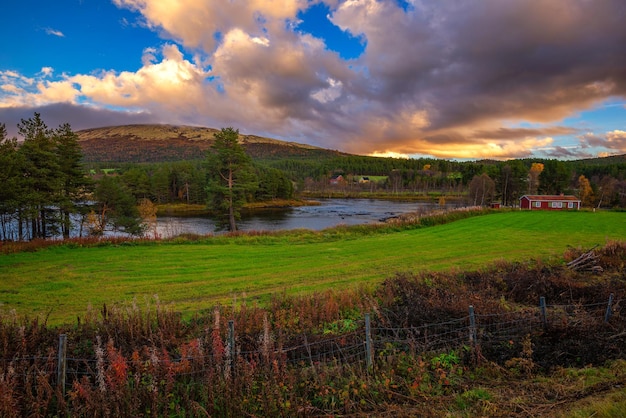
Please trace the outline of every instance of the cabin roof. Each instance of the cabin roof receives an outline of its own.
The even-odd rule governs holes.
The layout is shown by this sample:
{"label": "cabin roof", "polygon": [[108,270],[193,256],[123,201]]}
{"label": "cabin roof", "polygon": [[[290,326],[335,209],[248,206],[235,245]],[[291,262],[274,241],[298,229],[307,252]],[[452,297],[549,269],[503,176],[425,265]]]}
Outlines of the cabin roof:
{"label": "cabin roof", "polygon": [[580,200],[576,196],[568,195],[523,195],[520,199],[526,198],[533,201],[575,201],[579,202]]}

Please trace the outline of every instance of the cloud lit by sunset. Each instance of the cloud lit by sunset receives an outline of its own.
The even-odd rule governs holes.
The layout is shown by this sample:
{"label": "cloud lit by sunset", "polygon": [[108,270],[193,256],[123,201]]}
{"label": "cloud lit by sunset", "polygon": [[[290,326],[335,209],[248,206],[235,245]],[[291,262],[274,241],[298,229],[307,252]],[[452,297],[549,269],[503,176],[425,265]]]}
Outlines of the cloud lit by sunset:
{"label": "cloud lit by sunset", "polygon": [[626,9],[623,0],[592,2],[585,0],[469,0],[465,1],[377,0],[336,0],[311,2],[306,0],[117,0],[94,2],[29,0],[2,7],[8,23],[0,28],[6,45],[0,53],[0,119],[14,135],[18,121],[38,111],[51,127],[68,121],[75,130],[128,123],[160,123],[239,128],[242,133],[260,135],[359,154],[433,157],[450,159],[577,158],[626,153]]}

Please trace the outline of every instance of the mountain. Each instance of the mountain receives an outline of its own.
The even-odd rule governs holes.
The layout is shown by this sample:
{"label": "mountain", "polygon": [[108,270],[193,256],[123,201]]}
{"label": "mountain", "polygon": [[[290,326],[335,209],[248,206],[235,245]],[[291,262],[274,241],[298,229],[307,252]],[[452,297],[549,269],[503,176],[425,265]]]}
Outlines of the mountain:
{"label": "mountain", "polygon": [[[153,125],[130,125],[96,128],[77,131],[85,162],[158,162],[203,159],[207,151],[213,143],[213,133],[220,131],[214,128],[151,124]],[[327,158],[347,154],[308,145],[251,135],[240,135],[240,141],[250,156],[255,159],[306,158],[316,157]]]}
{"label": "mountain", "polygon": [[[148,125],[128,125],[96,128],[77,131],[85,162],[158,162],[203,159],[213,142],[213,135],[218,129],[202,127],[150,124]],[[251,135],[241,134],[240,140],[249,155],[256,160],[305,159],[319,162],[339,157],[360,157],[349,154],[308,145]],[[591,165],[626,164],[626,154],[620,155],[598,158],[568,161],[568,163],[579,163]],[[487,165],[498,164],[496,160],[480,160],[475,162]],[[361,157],[363,159],[378,159],[374,157]]]}

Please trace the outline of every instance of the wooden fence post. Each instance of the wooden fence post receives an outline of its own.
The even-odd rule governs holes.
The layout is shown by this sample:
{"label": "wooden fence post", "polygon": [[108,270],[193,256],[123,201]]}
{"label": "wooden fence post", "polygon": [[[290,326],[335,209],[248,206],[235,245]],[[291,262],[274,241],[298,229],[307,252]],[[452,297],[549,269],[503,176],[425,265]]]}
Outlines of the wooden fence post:
{"label": "wooden fence post", "polygon": [[58,360],[57,365],[57,385],[62,391],[63,396],[65,396],[66,376],[66,364],[67,342],[67,334],[60,334],[59,337]]}
{"label": "wooden fence post", "polygon": [[366,312],[365,317],[365,334],[366,356],[367,367],[368,369],[372,368],[373,364],[372,338],[371,337],[371,323],[370,314]]}
{"label": "wooden fence post", "polygon": [[469,334],[469,338],[470,344],[475,345],[477,342],[477,337],[476,326],[474,309],[473,305],[469,305],[469,317],[470,323]]}
{"label": "wooden fence post", "polygon": [[607,323],[608,323],[612,315],[612,305],[614,297],[614,295],[612,292],[609,297],[609,299],[605,314],[604,322]]}
{"label": "wooden fence post", "polygon": [[228,325],[228,342],[229,346],[230,366],[230,372],[231,376],[234,376],[235,360],[235,355],[236,351],[235,349],[234,320],[229,320]]}
{"label": "wooden fence post", "polygon": [[542,323],[544,328],[547,326],[547,311],[545,297],[541,296],[540,299],[540,307]]}
{"label": "wooden fence post", "polygon": [[312,369],[315,375],[317,376],[317,372],[314,361],[313,361],[311,349],[307,338],[306,333],[303,333],[303,337],[305,346],[307,350],[307,353],[309,357],[309,362]]}

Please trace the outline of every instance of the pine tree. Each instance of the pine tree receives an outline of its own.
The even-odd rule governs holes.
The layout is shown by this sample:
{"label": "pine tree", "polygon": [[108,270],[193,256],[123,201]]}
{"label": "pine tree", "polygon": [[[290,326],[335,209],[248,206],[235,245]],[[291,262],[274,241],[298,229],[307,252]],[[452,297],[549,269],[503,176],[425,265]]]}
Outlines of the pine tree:
{"label": "pine tree", "polygon": [[1,185],[0,190],[0,239],[5,240],[14,240],[19,238],[15,234],[16,231],[11,231],[10,225],[14,222],[14,217],[20,206],[20,197],[22,193],[20,189],[20,175],[21,165],[17,150],[18,150],[17,138],[8,138],[5,125],[0,123],[0,183]]}
{"label": "pine tree", "polygon": [[78,135],[72,131],[70,125],[66,123],[60,126],[54,133],[61,185],[59,199],[59,207],[61,218],[61,226],[63,237],[67,239],[70,235],[71,223],[71,214],[81,212],[80,202],[85,200],[85,196],[92,188],[92,183],[89,178],[85,175],[85,171],[81,161],[83,156],[78,140]]}
{"label": "pine tree", "polygon": [[56,146],[53,136],[53,131],[48,128],[41,118],[39,113],[35,113],[33,118],[22,119],[18,126],[18,132],[25,139],[18,151],[23,160],[22,169],[23,191],[19,223],[24,217],[31,223],[31,238],[45,238],[54,234],[58,223],[54,216],[53,207],[59,204],[59,194],[62,181],[56,151]]}
{"label": "pine tree", "polygon": [[238,141],[239,131],[230,127],[223,129],[219,132],[214,134],[215,140],[208,154],[208,180],[207,191],[210,197],[209,206],[216,214],[220,226],[227,226],[231,232],[237,230],[236,222],[240,217],[240,209],[246,203],[248,195],[252,194],[257,186],[254,174],[252,161]]}

